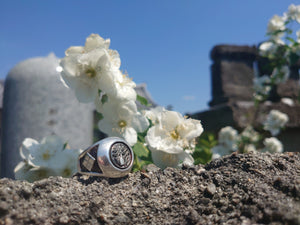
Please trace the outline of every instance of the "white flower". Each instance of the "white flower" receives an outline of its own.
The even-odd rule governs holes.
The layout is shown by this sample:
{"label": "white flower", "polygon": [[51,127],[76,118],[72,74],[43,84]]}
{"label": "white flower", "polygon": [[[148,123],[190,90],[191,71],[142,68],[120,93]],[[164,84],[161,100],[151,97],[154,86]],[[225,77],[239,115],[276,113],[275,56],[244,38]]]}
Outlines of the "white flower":
{"label": "white flower", "polygon": [[293,100],[294,99],[288,98],[281,98],[281,102],[289,106],[294,106],[295,104]]}
{"label": "white flower", "polygon": [[149,129],[145,138],[146,142],[151,150],[163,151],[167,153],[174,154],[180,153],[184,150],[193,147],[194,139],[199,136],[203,131],[200,121],[192,119],[187,119],[183,117],[180,113],[173,111],[162,111],[158,117],[158,122],[154,126]]}
{"label": "white flower", "polygon": [[264,96],[260,94],[256,94],[258,93],[254,94],[254,99],[255,101],[259,101],[259,102],[264,100]]}
{"label": "white flower", "polygon": [[108,101],[116,102],[117,101],[121,102],[132,101],[136,101],[137,94],[136,93],[135,89],[136,85],[127,75],[123,74],[119,71],[117,73],[116,71],[114,78],[114,82],[112,86],[109,91],[105,92],[101,92],[95,100],[94,103],[98,112],[102,113],[103,104],[107,102]]}
{"label": "white flower", "polygon": [[136,91],[133,89],[136,87],[136,83],[130,78],[129,78],[127,74],[125,74],[119,73],[119,74],[116,78],[116,88],[118,91],[117,95],[116,96],[121,99],[124,98],[128,100],[136,100]]}
{"label": "white flower", "polygon": [[162,112],[167,111],[164,107],[160,106],[157,106],[157,107],[149,109],[150,110],[144,110],[142,111],[143,115],[151,121],[154,126],[156,124],[159,123],[159,118]]}
{"label": "white flower", "polygon": [[272,138],[266,138],[264,141],[265,149],[264,147],[263,151],[274,153],[278,153],[283,152],[283,146],[281,142],[276,138],[274,137],[270,137]]}
{"label": "white flower", "polygon": [[288,12],[287,14],[288,18],[289,18],[293,20],[296,20],[299,24],[300,22],[300,5],[297,5],[297,6],[293,4],[291,4],[288,8]]}
{"label": "white flower", "polygon": [[246,127],[240,135],[242,140],[242,141],[247,142],[254,143],[258,141],[260,136],[259,137],[259,133],[254,130],[252,126],[247,126],[249,127]]}
{"label": "white flower", "polygon": [[119,100],[135,101],[136,99],[136,92],[134,88],[136,87],[136,83],[125,74],[123,74],[120,72],[115,74],[115,78],[114,83],[115,88],[110,92],[107,92],[108,95],[114,98],[121,99]]}
{"label": "white flower", "polygon": [[238,146],[237,147],[237,143],[239,139],[239,138],[237,130],[236,130],[229,126],[223,128],[219,131],[218,138],[219,145],[222,145],[230,151],[236,151]]}
{"label": "white flower", "polygon": [[272,33],[277,31],[281,31],[285,30],[285,18],[283,17],[277,16],[279,15],[274,15],[269,21],[267,29],[267,33]]}
{"label": "white flower", "polygon": [[28,138],[24,140],[20,149],[20,154],[23,160],[23,161],[18,164],[15,169],[15,179],[25,179],[29,181],[33,181],[37,180],[51,176],[60,176],[69,177],[76,172],[78,154],[79,155],[82,150],[65,149],[66,145],[58,136],[53,135],[43,138],[40,143],[34,139]]}
{"label": "white flower", "polygon": [[244,147],[244,152],[248,153],[253,152],[257,152],[257,150],[255,146],[256,145],[250,144],[246,144]]}
{"label": "white flower", "polygon": [[50,168],[55,167],[55,162],[56,164],[54,157],[56,155],[63,150],[64,144],[64,143],[60,137],[54,135],[53,136],[49,136],[42,139],[41,143],[39,143],[35,140],[30,138],[27,138],[24,140],[20,149],[20,154],[23,159],[27,161],[29,165],[34,166],[45,167]]}
{"label": "white flower", "polygon": [[110,41],[109,40],[105,40],[98,35],[93,34],[87,38],[86,43],[84,47],[80,46],[70,47],[66,52],[66,57],[61,60],[60,65],[62,67],[61,78],[66,86],[74,89],[77,99],[81,102],[93,102],[97,96],[99,90],[106,92],[110,91],[113,89],[115,73],[119,73],[120,61],[119,54],[115,51],[108,49]]}
{"label": "white flower", "polygon": [[266,120],[263,125],[264,125],[264,129],[271,132],[272,135],[275,136],[279,134],[281,128],[282,128],[285,126],[289,119],[287,115],[277,110],[271,110],[266,119]]}
{"label": "white flower", "polygon": [[46,178],[50,176],[56,176],[57,174],[52,170],[48,168],[33,167],[27,164],[26,162],[22,161],[15,167],[14,171],[15,175],[15,179],[20,180],[26,180],[30,182],[32,182]]}
{"label": "white flower", "polygon": [[270,54],[275,54],[277,50],[278,46],[278,45],[273,42],[269,41],[267,42],[263,42],[259,47],[259,54],[263,56],[268,56]]}
{"label": "white flower", "polygon": [[[164,168],[168,166],[175,167],[179,165],[181,161],[185,163],[194,163],[190,154],[195,148],[195,138],[199,136],[203,131],[203,129],[200,121],[183,117],[180,113],[172,111],[168,111],[162,108],[158,108],[156,116],[148,114],[152,117],[154,122],[154,126],[149,129],[145,138],[147,144],[151,152],[154,163],[160,167],[160,168]],[[155,110],[151,112],[155,113]]]}
{"label": "white flower", "polygon": [[258,94],[264,96],[268,95],[269,91],[270,93],[271,88],[270,84],[271,80],[269,76],[265,75],[260,77],[255,77],[254,80],[254,91]]}
{"label": "white flower", "polygon": [[100,130],[104,132],[110,136],[115,136],[124,138],[132,147],[137,141],[137,132],[143,132],[148,128],[149,124],[148,120],[138,111],[136,105],[134,101],[121,102],[117,101],[109,101],[103,105],[102,109],[103,119],[99,121],[98,126]]}
{"label": "white flower", "polygon": [[272,73],[271,77],[274,79],[274,83],[277,84],[283,83],[283,82],[287,81],[287,80],[289,77],[290,71],[288,66],[283,66],[279,68],[275,68]]}
{"label": "white flower", "polygon": [[178,167],[182,164],[193,165],[194,161],[193,157],[191,155],[184,151],[181,151],[181,152],[177,154],[173,154],[167,153],[163,151],[159,151],[153,150],[151,153],[154,164],[162,169],[164,169],[168,167]]}
{"label": "white flower", "polygon": [[229,126],[225,127],[224,127],[219,131],[218,138],[218,145],[217,145],[212,148],[212,152],[213,154],[212,159],[215,159],[225,155],[228,155],[237,150],[238,146],[237,145],[239,138],[238,133],[236,130]]}
{"label": "white flower", "polygon": [[79,155],[82,151],[78,149],[65,149],[58,154],[57,154],[55,158],[56,164],[54,169],[57,174],[63,177],[70,177],[75,173],[77,172],[77,163],[78,157]]}

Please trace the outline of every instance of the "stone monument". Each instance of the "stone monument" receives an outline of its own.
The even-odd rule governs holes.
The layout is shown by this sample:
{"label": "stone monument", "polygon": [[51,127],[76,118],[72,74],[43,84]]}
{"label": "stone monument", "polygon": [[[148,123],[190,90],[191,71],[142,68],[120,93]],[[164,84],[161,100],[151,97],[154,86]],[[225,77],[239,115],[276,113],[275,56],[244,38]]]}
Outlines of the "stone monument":
{"label": "stone monument", "polygon": [[53,53],[46,57],[32,58],[21,62],[10,71],[5,81],[2,122],[2,138],[1,161],[1,177],[5,177],[14,178],[14,168],[20,161],[19,148],[24,138],[30,137],[39,141],[44,137],[48,135],[55,134],[61,137],[69,144],[71,148],[79,148],[83,149],[92,144],[93,130],[93,109],[92,105],[84,104],[79,103],[71,90],[65,87],[60,80],[60,76],[56,69],[59,64],[59,60]]}
{"label": "stone monument", "polygon": [[[254,74],[256,71],[259,75],[270,74],[270,71],[266,71],[263,65],[267,63],[266,59],[259,56],[257,48],[254,46],[218,45],[213,48],[211,52],[211,56],[213,63],[211,67],[212,89],[212,99],[209,104],[211,109],[205,111],[196,113],[190,116],[201,120],[205,131],[217,133],[222,127],[231,126],[241,131],[244,128],[249,124],[254,124],[255,129],[261,129],[261,125],[269,111],[273,109],[279,110],[289,116],[289,121],[286,126],[286,129],[277,137],[282,141],[286,151],[300,151],[300,105],[298,100],[300,91],[299,80],[299,72],[300,65],[299,63],[290,68],[290,74],[289,78],[286,82],[275,87],[272,91],[268,101],[260,105],[256,110],[253,100],[253,84]],[[286,104],[283,98],[288,98],[292,100],[292,104]]]}

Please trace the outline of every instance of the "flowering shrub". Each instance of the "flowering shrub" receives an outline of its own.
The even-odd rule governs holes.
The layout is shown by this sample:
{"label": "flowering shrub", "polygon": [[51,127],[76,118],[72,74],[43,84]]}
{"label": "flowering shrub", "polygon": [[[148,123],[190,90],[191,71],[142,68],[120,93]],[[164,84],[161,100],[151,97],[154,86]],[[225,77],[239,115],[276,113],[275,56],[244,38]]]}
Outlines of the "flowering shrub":
{"label": "flowering shrub", "polygon": [[[134,166],[134,170],[140,170],[145,165],[153,162],[161,168],[170,167],[179,167],[182,163],[189,164],[193,164],[197,154],[193,159],[192,155],[196,148],[196,139],[203,131],[200,121],[183,117],[180,113],[173,111],[169,111],[162,107],[154,108],[150,110],[139,111],[136,104],[137,101],[144,105],[148,105],[147,100],[142,97],[137,95],[135,90],[136,84],[125,74],[121,72],[120,67],[121,61],[118,52],[109,48],[110,43],[109,39],[104,39],[96,34],[92,34],[87,38],[84,46],[73,46],[66,50],[65,56],[60,63],[61,79],[65,86],[73,90],[78,101],[84,103],[93,103],[99,116],[101,119],[98,124],[100,130],[110,136],[115,136],[123,138],[131,145],[135,154]],[[80,150],[72,151],[73,155],[66,155],[71,151],[64,148],[61,140],[56,137],[48,137],[40,143],[32,139],[25,139],[19,152],[24,160],[15,169],[16,179],[36,180],[51,175],[70,175],[75,172],[77,160],[74,155],[78,156]],[[72,163],[67,164],[68,159],[72,157]],[[57,157],[61,160],[56,162]]]}
{"label": "flowering shrub", "polygon": [[[271,74],[266,74],[262,76],[254,78],[254,99],[256,103],[256,107],[255,110],[258,110],[258,105],[267,99],[272,88],[276,85],[286,82],[290,74],[289,68],[297,62],[300,58],[300,30],[293,34],[293,30],[290,28],[294,22],[300,24],[300,5],[296,6],[292,4],[282,16],[274,15],[270,20],[267,27],[267,36],[270,38],[259,46],[259,54],[269,60],[269,64],[272,69]],[[218,144],[212,148],[213,154],[212,158],[217,158],[223,155],[229,154],[235,151],[242,153],[258,151],[270,152],[274,153],[283,151],[282,143],[276,137],[265,137],[266,135],[277,136],[282,128],[284,128],[289,119],[287,115],[277,110],[271,110],[262,125],[264,130],[268,133],[260,133],[254,130],[251,124],[240,133],[231,127],[222,128],[219,133]],[[288,105],[293,105],[293,100],[291,99],[285,98],[281,100]]]}
{"label": "flowering shrub", "polygon": [[[266,137],[264,140],[264,135],[254,130],[252,126],[247,127],[239,134],[237,130],[229,126],[228,126],[221,129],[219,133],[218,140],[218,144],[212,148],[213,155],[212,157],[213,159],[221,157],[221,156],[230,154],[233,152],[237,151],[240,153],[246,153],[259,151],[268,152],[274,153],[283,152],[283,147],[281,143],[277,138],[273,137]],[[286,114],[282,113],[277,110],[271,110],[267,116],[263,127],[265,131],[270,132],[270,134],[274,136],[278,135],[281,129],[285,126],[288,121],[288,117]],[[261,148],[262,143],[264,147]],[[260,142],[263,140],[263,143]]]}
{"label": "flowering shrub", "polygon": [[134,89],[136,85],[128,76],[120,71],[120,59],[117,51],[109,49],[110,39],[105,40],[97,34],[92,34],[86,40],[85,46],[70,47],[66,52],[66,56],[62,59],[60,64],[62,68],[61,78],[65,85],[74,90],[75,95],[80,102],[94,102],[98,113],[101,114],[101,119],[98,124],[100,130],[110,136],[115,136],[123,138],[132,146],[136,156],[135,163],[135,169],[141,169],[142,166],[153,161],[156,165],[162,168],[169,166],[177,167],[182,163],[192,164],[194,160],[191,154],[194,150],[195,146],[195,138],[199,136],[203,130],[200,121],[185,118],[177,112],[165,110],[162,106],[151,110],[141,112],[137,110],[136,99],[142,104],[147,104],[147,100],[137,95]]}
{"label": "flowering shrub", "polygon": [[264,57],[268,58],[270,63],[270,68],[274,71],[269,75],[265,75],[261,77],[255,78],[254,82],[255,86],[255,99],[258,101],[264,101],[268,97],[269,93],[273,86],[284,82],[288,79],[290,72],[289,68],[297,62],[300,58],[300,30],[293,34],[292,26],[300,23],[300,5],[297,6],[292,4],[288,7],[288,11],[283,14],[282,16],[274,15],[270,20],[267,27],[267,35],[269,39],[265,42],[262,43],[259,47],[259,54]]}

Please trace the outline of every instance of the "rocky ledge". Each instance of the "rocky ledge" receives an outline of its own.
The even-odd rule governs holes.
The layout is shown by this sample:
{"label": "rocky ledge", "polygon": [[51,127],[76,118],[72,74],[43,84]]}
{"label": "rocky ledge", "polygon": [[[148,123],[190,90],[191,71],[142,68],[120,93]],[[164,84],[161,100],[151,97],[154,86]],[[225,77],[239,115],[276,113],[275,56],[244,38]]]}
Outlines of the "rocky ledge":
{"label": "rocky ledge", "polygon": [[198,166],[180,169],[167,168],[163,171],[154,166],[148,166],[147,171],[133,173],[126,177],[119,179],[98,178],[92,177],[85,179],[81,176],[75,176],[69,179],[58,177],[53,177],[33,183],[22,181],[16,181],[4,178],[0,180],[0,224],[244,224],[300,224],[300,153],[274,154],[258,153],[256,154],[235,154],[215,160],[204,166]]}

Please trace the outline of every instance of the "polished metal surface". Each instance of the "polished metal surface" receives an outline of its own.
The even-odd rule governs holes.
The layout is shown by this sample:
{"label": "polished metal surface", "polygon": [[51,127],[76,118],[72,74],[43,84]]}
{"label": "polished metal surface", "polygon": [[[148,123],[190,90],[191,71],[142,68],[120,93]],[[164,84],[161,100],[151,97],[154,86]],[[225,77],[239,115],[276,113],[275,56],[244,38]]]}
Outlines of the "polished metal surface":
{"label": "polished metal surface", "polygon": [[79,155],[78,162],[78,171],[79,173],[91,176],[99,176],[115,178],[120,177],[126,176],[130,172],[133,165],[134,155],[132,150],[128,143],[124,140],[120,138],[116,137],[109,137],[95,143]]}

